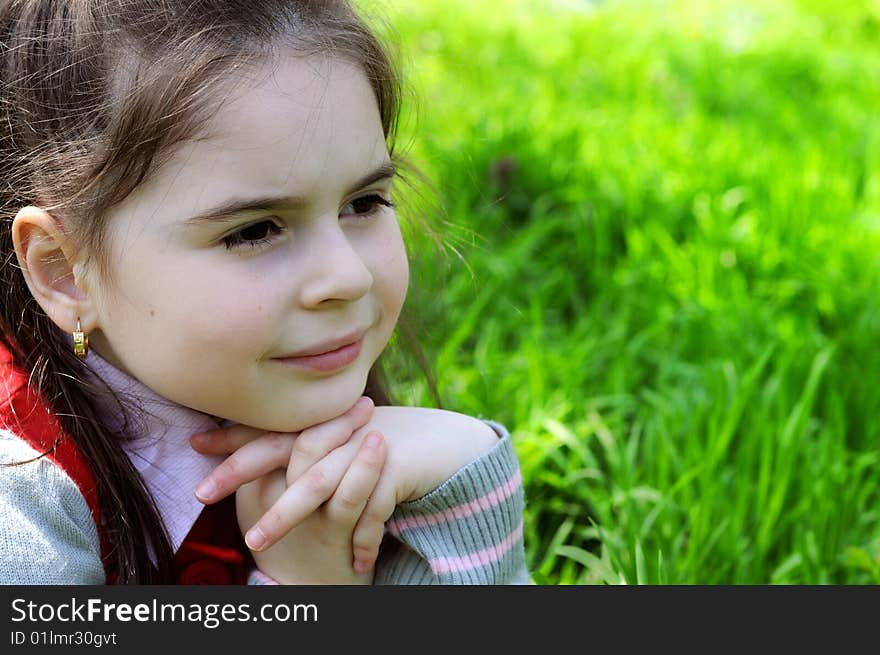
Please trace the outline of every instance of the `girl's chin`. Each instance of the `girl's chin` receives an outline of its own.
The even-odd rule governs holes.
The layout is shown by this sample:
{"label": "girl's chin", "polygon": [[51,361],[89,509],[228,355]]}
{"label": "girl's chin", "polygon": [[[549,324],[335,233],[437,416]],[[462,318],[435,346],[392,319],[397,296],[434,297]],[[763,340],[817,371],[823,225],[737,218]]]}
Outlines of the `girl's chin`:
{"label": "girl's chin", "polygon": [[281,418],[273,426],[259,426],[268,431],[289,433],[302,431],[310,427],[327,422],[340,416],[353,407],[363,394],[359,392],[348,397],[348,396],[334,402],[328,402],[323,406],[310,406],[307,412],[301,412],[294,416]]}
{"label": "girl's chin", "polygon": [[266,401],[263,408],[249,408],[250,410],[226,421],[242,424],[270,432],[293,433],[330,421],[349,411],[362,396],[366,385],[367,374],[360,375],[353,371],[354,374],[347,379],[339,379],[331,385],[320,385],[313,388],[301,388],[288,393],[297,398],[297,402],[286,404],[282,411],[277,411],[280,395]]}

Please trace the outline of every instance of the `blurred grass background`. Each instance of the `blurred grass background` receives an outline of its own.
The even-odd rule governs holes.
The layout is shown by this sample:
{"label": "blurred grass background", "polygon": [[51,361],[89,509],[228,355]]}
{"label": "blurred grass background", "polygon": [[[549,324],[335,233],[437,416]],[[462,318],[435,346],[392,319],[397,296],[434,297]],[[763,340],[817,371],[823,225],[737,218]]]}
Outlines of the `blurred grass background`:
{"label": "blurred grass background", "polygon": [[[437,187],[437,206],[431,211],[446,243],[463,258],[443,257],[429,238],[408,228],[413,279],[407,309],[417,323],[446,408],[503,421],[510,429],[522,464],[527,500],[525,544],[534,580],[541,584],[880,584],[880,388],[880,176],[880,1],[766,0],[762,1],[388,0],[369,4],[388,20],[416,103],[408,100],[401,132],[411,158]],[[423,378],[392,350],[395,390],[409,403],[433,405]]]}

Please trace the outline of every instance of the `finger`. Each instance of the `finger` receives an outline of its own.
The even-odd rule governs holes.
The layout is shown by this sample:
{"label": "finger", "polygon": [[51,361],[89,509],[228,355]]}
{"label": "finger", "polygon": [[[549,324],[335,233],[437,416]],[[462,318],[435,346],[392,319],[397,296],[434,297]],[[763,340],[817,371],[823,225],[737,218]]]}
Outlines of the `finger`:
{"label": "finger", "polygon": [[245,535],[245,540],[250,549],[258,552],[271,546],[311,514],[332,496],[355,457],[357,452],[354,447],[344,447],[335,449],[314,465],[291,485]]}
{"label": "finger", "polygon": [[203,480],[196,486],[195,495],[201,502],[210,503],[218,501],[236,491],[241,485],[251,482],[276,469],[284,469],[289,461],[296,437],[286,433],[268,433],[242,446],[223,461]]}
{"label": "finger", "polygon": [[374,408],[373,400],[363,395],[347,412],[324,423],[313,426],[302,431],[295,442],[287,471],[287,481],[290,485],[314,465],[318,461],[330,452],[348,441],[353,433],[368,422],[372,416]]}
{"label": "finger", "polygon": [[216,455],[223,455],[232,453],[248,443],[266,434],[274,434],[264,430],[241,424],[194,434],[190,438],[190,443],[194,450],[203,454]]}
{"label": "finger", "polygon": [[379,480],[387,453],[383,436],[377,432],[369,432],[363,441],[354,460],[342,479],[336,491],[325,506],[325,513],[330,521],[354,528]]}
{"label": "finger", "polygon": [[[318,459],[350,437],[350,433],[367,422],[372,414],[373,402],[367,397],[362,397],[354,407],[341,417],[298,433],[285,433],[267,432],[244,425],[238,425],[193,435],[191,441],[194,449],[205,454],[233,454],[196,487],[196,496],[203,502],[216,502],[246,483],[274,469],[288,466],[291,459],[291,446],[296,447],[296,441],[301,437],[305,437],[299,447],[303,456],[295,458],[309,464]],[[282,456],[286,458],[283,462],[278,460]],[[348,435],[343,434],[350,428]],[[268,458],[260,462],[261,457]]]}
{"label": "finger", "polygon": [[380,478],[380,482],[371,496],[355,527],[352,538],[353,560],[353,569],[358,573],[365,573],[373,567],[378,557],[380,546],[385,533],[385,525],[395,509],[396,493],[393,484]]}

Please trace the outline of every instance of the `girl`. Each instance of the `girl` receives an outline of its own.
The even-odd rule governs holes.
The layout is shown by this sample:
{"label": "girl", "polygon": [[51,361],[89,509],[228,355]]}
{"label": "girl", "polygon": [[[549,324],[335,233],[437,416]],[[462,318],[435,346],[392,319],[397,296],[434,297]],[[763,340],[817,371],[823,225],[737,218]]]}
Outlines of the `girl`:
{"label": "girl", "polygon": [[500,425],[446,411],[388,406],[378,362],[400,315],[408,282],[407,258],[390,195],[398,166],[392,146],[399,102],[396,81],[385,51],[347,3],[340,1],[247,0],[11,0],[0,5],[0,188],[3,216],[2,378],[0,412],[0,581],[7,583],[281,582],[286,583],[527,583],[522,542],[522,494],[519,470],[506,430]]}

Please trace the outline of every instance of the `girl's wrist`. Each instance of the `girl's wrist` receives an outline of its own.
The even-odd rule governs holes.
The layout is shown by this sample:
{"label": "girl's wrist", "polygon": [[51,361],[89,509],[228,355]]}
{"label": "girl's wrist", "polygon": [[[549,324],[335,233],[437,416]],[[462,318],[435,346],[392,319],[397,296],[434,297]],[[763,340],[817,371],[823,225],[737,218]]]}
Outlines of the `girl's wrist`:
{"label": "girl's wrist", "polygon": [[445,439],[444,447],[455,450],[444,457],[440,456],[433,461],[441,459],[446,461],[445,470],[440,471],[439,477],[436,469],[414,481],[413,488],[404,500],[406,502],[417,500],[429,493],[456,474],[461,468],[478,459],[499,443],[499,435],[487,424],[481,420],[465,415],[460,415],[465,422],[459,428]]}
{"label": "girl's wrist", "polygon": [[469,458],[462,463],[462,466],[478,458],[493,448],[499,442],[499,436],[490,426],[483,421],[475,418],[471,418],[473,429],[469,433],[468,445],[470,448]]}

